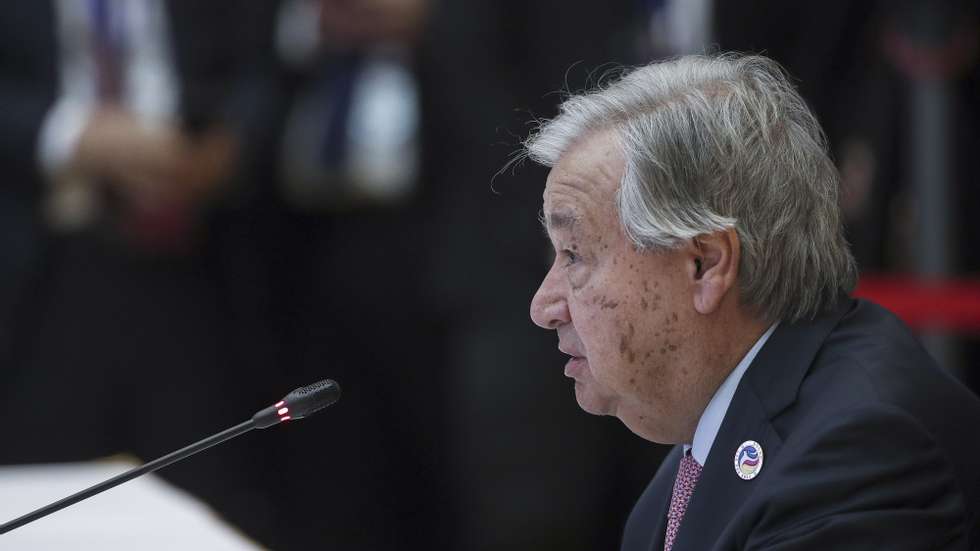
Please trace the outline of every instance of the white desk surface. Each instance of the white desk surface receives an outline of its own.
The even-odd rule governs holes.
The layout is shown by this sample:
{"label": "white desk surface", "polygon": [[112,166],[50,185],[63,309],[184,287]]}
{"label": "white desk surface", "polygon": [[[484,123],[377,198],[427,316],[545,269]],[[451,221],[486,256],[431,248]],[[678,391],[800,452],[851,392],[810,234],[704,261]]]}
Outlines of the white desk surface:
{"label": "white desk surface", "polygon": [[[0,536],[0,550],[50,551],[173,550],[246,551],[261,550],[259,546],[225,523],[206,506],[187,493],[151,474],[140,477]],[[6,522],[134,467],[138,464],[118,457],[98,462],[12,466],[0,466],[0,523]]]}

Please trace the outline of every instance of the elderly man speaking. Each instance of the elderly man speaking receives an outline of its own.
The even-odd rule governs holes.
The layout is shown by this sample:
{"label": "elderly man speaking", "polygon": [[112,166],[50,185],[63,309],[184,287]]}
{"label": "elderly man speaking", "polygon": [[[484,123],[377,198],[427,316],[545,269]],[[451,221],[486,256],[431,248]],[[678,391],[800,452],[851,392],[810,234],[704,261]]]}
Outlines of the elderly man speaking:
{"label": "elderly man speaking", "polygon": [[937,366],[898,319],[875,304],[847,297],[856,281],[855,263],[844,238],[838,201],[839,179],[818,123],[777,64],[760,56],[685,57],[636,69],[610,85],[565,100],[556,119],[543,123],[525,143],[530,158],[551,168],[544,191],[543,218],[556,258],[533,300],[530,313],[536,325],[557,331],[559,349],[570,357],[564,374],[574,380],[577,401],[588,413],[617,416],[632,432],[649,441],[676,445],[636,505],[625,527],[623,551],[770,549],[883,549],[894,550],[975,549],[979,547],[978,506],[980,487],[980,401]]}

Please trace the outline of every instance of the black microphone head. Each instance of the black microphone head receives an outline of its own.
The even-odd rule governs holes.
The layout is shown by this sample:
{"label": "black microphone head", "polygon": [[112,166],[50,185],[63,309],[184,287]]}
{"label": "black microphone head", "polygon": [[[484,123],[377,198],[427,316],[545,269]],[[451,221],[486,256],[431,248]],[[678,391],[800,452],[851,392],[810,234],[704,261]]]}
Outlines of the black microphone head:
{"label": "black microphone head", "polygon": [[266,428],[284,421],[305,418],[339,400],[341,392],[339,384],[332,380],[326,379],[316,383],[296,389],[288,394],[285,398],[275,404],[257,412],[252,419],[255,428]]}
{"label": "black microphone head", "polygon": [[289,409],[290,416],[294,419],[301,419],[337,402],[341,394],[341,390],[337,382],[329,379],[325,379],[315,383],[296,389],[288,394],[283,400]]}

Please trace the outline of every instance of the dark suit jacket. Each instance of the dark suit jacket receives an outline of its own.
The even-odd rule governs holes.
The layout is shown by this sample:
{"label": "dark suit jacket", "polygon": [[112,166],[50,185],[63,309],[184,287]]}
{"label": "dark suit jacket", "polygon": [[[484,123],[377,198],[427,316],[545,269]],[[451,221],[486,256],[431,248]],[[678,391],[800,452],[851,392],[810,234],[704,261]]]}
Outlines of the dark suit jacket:
{"label": "dark suit jacket", "polygon": [[[900,321],[881,307],[865,301],[847,299],[834,311],[807,322],[780,325],[752,363],[739,385],[710,452],[673,547],[674,551],[736,549],[881,549],[896,550],[975,549],[980,543],[978,524],[980,401],[935,364]],[[629,517],[622,546],[623,551],[663,550],[666,514],[681,453],[679,445],[667,458]],[[735,475],[733,461],[737,447],[746,440],[755,440],[764,448],[764,463],[757,477],[746,482]]]}

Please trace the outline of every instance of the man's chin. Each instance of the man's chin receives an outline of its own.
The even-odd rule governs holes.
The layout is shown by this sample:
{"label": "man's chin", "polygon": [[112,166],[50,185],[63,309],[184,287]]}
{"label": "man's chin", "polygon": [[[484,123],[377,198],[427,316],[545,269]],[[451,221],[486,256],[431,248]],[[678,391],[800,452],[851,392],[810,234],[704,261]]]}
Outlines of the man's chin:
{"label": "man's chin", "polygon": [[576,400],[581,409],[588,413],[595,415],[611,415],[610,408],[611,401],[609,398],[598,395],[592,387],[592,386],[579,381],[575,381],[575,388]]}

